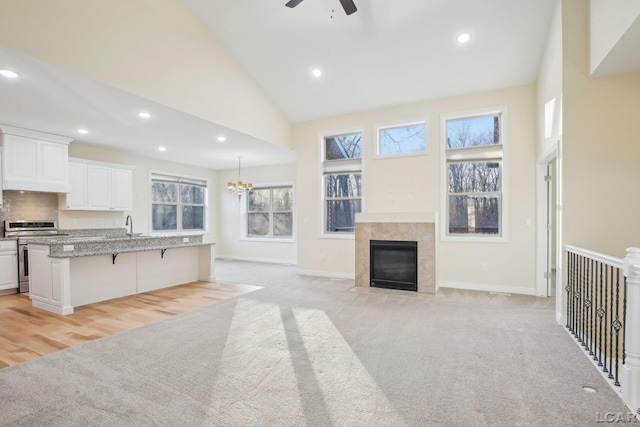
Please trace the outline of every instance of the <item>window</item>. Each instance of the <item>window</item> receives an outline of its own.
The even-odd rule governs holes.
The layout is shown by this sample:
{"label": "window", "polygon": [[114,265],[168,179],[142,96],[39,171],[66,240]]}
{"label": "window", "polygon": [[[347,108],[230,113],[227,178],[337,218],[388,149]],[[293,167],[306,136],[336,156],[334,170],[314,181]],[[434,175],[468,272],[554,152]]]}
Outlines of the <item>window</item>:
{"label": "window", "polygon": [[152,231],[206,231],[207,186],[206,180],[194,179],[153,173],[151,179]]}
{"label": "window", "polygon": [[389,157],[410,155],[423,154],[427,154],[427,136],[426,131],[427,127],[425,121],[417,121],[409,123],[399,123],[379,126],[377,132],[377,146],[376,157]]}
{"label": "window", "polygon": [[254,188],[248,195],[246,199],[247,207],[247,237],[252,238],[293,238],[293,190],[292,186],[280,186],[282,187],[258,188]]}
{"label": "window", "polygon": [[362,134],[358,132],[339,135],[327,136],[323,138],[323,188],[325,225],[324,234],[353,234],[355,230],[355,214],[362,211]]}
{"label": "window", "polygon": [[446,177],[446,215],[446,236],[465,236],[504,237],[503,217],[504,147],[504,121],[506,114],[506,108],[502,108],[497,111],[489,110],[475,114],[461,115],[453,115],[443,118],[444,140],[444,166]]}

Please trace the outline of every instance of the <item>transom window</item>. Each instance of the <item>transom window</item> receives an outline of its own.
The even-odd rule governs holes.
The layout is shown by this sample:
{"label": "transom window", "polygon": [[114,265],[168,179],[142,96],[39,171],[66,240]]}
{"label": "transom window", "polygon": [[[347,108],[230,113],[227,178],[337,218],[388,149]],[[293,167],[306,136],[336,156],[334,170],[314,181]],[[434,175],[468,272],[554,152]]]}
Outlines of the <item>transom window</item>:
{"label": "transom window", "polygon": [[151,198],[152,220],[152,231],[204,231],[206,227],[207,193],[207,181],[203,180],[169,175],[155,174],[151,175]]}
{"label": "transom window", "polygon": [[427,136],[426,132],[427,128],[425,121],[416,121],[416,122],[379,126],[377,130],[377,157],[387,157],[424,154],[428,152],[427,140]]}
{"label": "transom window", "polygon": [[323,189],[325,226],[323,231],[328,234],[355,233],[355,214],[361,212],[362,208],[362,134],[358,132],[339,135],[327,136],[323,138]]}
{"label": "transom window", "polygon": [[248,194],[247,201],[247,237],[254,238],[293,238],[293,186],[280,186],[276,187],[255,188]]}
{"label": "transom window", "polygon": [[504,141],[503,122],[507,109],[498,110],[474,115],[450,116],[444,118],[443,123],[445,147],[444,156],[446,175],[446,236],[470,236],[503,237],[503,156]]}

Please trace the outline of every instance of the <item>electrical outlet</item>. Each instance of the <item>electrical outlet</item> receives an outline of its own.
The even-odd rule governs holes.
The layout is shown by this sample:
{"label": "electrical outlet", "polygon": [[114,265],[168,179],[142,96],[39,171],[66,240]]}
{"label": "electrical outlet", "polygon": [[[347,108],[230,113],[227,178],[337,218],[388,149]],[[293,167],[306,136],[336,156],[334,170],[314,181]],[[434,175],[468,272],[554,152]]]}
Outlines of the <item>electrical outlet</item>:
{"label": "electrical outlet", "polygon": [[74,245],[63,245],[63,251],[67,252],[68,251],[73,251],[74,249]]}
{"label": "electrical outlet", "polygon": [[487,271],[487,263],[484,262],[480,264],[480,270],[483,271]]}

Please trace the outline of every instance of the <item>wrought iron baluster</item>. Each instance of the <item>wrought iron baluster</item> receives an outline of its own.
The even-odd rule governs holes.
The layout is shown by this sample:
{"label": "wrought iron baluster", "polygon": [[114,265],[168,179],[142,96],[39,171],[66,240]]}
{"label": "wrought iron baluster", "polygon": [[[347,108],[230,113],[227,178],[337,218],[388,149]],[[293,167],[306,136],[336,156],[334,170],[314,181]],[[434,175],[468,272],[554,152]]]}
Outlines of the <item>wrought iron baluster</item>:
{"label": "wrought iron baluster", "polygon": [[598,332],[598,366],[603,366],[602,359],[602,348],[603,342],[602,338],[603,328],[603,317],[606,313],[604,309],[602,304],[603,298],[603,289],[604,285],[603,280],[603,272],[604,264],[600,262],[599,275],[599,293],[598,308],[597,312],[599,325],[598,323]]}
{"label": "wrought iron baluster", "polygon": [[585,341],[586,321],[585,301],[586,291],[586,282],[588,259],[585,257],[583,257],[582,270],[582,275],[580,297],[581,324],[580,329],[580,341],[583,347],[586,347]]}
{"label": "wrought iron baluster", "polygon": [[572,323],[573,317],[571,311],[571,306],[572,298],[571,298],[573,271],[574,266],[573,263],[574,254],[571,252],[567,252],[567,268],[568,266],[567,275],[567,285],[565,286],[565,290],[567,293],[566,324],[566,328],[572,332]]}
{"label": "wrought iron baluster", "polygon": [[623,299],[623,313],[622,318],[624,319],[623,328],[622,341],[623,339],[622,348],[622,356],[623,354],[622,364],[624,365],[626,361],[626,331],[627,309],[627,278],[625,275],[624,279],[623,290],[624,288]]}
{"label": "wrought iron baluster", "polygon": [[593,355],[592,346],[593,348],[593,343],[591,335],[592,331],[592,323],[593,319],[592,314],[592,275],[591,273],[593,266],[594,261],[592,259],[588,259],[587,265],[586,278],[586,288],[584,306],[585,304],[585,319],[586,325],[585,330],[586,334],[585,345],[585,350],[588,350],[588,355]]}
{"label": "wrought iron baluster", "polygon": [[610,289],[611,295],[610,295],[609,318],[608,326],[609,330],[609,372],[608,379],[614,379],[613,372],[613,306],[614,300],[613,295],[614,277],[614,268],[612,267],[610,271]]}
{"label": "wrought iron baluster", "polygon": [[604,339],[603,351],[604,355],[603,372],[608,372],[607,366],[608,348],[608,336],[609,338],[608,329],[608,324],[607,319],[609,315],[607,308],[608,303],[609,291],[609,275],[611,267],[607,265],[605,269],[604,280],[605,278],[604,289],[604,315],[603,319]]}
{"label": "wrought iron baluster", "polygon": [[619,316],[619,281],[620,271],[621,270],[617,269],[616,274],[616,308],[615,321],[613,322],[613,326],[615,330],[616,335],[615,344],[616,342],[615,351],[615,377],[614,386],[620,386],[618,375],[619,363],[619,349],[620,345],[619,338],[619,332],[623,325],[620,321]]}

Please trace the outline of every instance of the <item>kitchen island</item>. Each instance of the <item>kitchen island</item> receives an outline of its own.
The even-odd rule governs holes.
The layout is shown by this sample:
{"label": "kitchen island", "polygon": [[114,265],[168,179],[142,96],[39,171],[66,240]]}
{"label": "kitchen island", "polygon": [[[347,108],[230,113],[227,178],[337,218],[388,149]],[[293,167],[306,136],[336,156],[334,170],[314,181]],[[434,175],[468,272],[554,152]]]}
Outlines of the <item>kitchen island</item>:
{"label": "kitchen island", "polygon": [[213,243],[203,242],[203,235],[168,236],[164,237],[96,235],[92,236],[69,236],[29,241],[30,298],[34,307],[62,315],[73,313],[74,307],[196,281],[214,281],[214,258]]}

